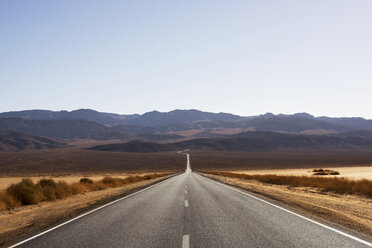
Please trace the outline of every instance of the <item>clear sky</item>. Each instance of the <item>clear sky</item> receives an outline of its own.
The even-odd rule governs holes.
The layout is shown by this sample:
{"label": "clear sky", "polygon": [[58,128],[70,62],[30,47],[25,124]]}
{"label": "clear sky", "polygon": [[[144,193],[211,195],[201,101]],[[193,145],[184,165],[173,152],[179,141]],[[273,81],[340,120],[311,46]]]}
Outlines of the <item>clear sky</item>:
{"label": "clear sky", "polygon": [[56,1],[46,0],[0,0],[0,112],[29,109],[71,110],[81,108],[91,108],[100,111],[120,113],[141,113],[153,110],[166,111],[177,109],[196,109],[215,112],[229,112],[242,115],[253,115],[267,112],[282,113],[308,112],[317,116],[360,116],[372,119],[372,0],[291,0],[244,0],[240,1],[212,0],[163,1],[121,0],[60,0]]}

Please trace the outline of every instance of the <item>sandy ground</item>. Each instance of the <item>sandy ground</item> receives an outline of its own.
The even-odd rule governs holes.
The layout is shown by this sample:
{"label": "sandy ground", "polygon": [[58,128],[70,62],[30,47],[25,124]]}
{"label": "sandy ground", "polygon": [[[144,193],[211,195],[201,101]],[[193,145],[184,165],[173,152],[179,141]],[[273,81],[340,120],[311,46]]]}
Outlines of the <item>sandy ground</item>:
{"label": "sandy ground", "polygon": [[[55,180],[56,182],[61,181],[63,181],[67,183],[72,183],[79,182],[81,178],[85,178],[84,177],[88,178],[92,180],[100,180],[107,176],[115,177],[120,178],[125,178],[129,176],[129,174],[113,174],[107,173],[109,174],[104,174],[96,175],[98,174],[86,175],[82,174],[57,176],[45,176],[23,177],[0,177],[0,190],[5,189],[12,184],[20,182],[23,178],[29,178],[35,183],[36,183],[41,179],[46,178]],[[140,174],[135,174],[138,175],[142,175]],[[142,173],[145,174],[147,173]]]}
{"label": "sandy ground", "polygon": [[[338,177],[345,177],[353,179],[367,179],[372,180],[372,166],[368,167],[326,167],[328,168],[321,167],[324,169],[328,169],[340,172],[340,175],[336,176]],[[288,175],[302,176],[303,175],[309,176],[313,174],[312,170],[315,168],[307,168],[305,169],[279,169],[257,170],[250,170],[232,171],[235,173],[240,173],[252,175],[257,174],[265,175],[265,174]],[[335,177],[333,176],[325,176],[328,177]]]}
{"label": "sandy ground", "polygon": [[330,193],[326,193],[322,192],[318,189],[303,187],[296,187],[282,186],[267,184],[251,180],[247,181],[234,178],[227,178],[219,176],[207,175],[207,176],[229,184],[243,188],[268,198],[277,201],[282,205],[305,215],[309,215],[313,218],[327,221],[341,228],[345,228],[355,233],[362,234],[368,239],[372,239],[372,199],[365,197],[353,195],[345,195]]}
{"label": "sandy ground", "polygon": [[85,193],[72,196],[65,199],[58,200],[51,202],[42,202],[36,205],[24,206],[18,208],[10,211],[4,211],[0,212],[0,247],[4,247],[8,245],[24,239],[52,226],[72,218],[80,214],[112,200],[130,193],[137,189],[141,188],[162,180],[167,177],[165,177],[152,180],[148,180],[132,184],[117,188],[110,188],[103,190]]}

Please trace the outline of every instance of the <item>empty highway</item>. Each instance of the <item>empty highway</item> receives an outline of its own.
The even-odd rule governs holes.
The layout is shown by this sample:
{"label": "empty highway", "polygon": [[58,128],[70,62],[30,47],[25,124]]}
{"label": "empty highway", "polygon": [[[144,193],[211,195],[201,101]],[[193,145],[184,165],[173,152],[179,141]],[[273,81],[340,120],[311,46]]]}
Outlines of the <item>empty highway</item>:
{"label": "empty highway", "polygon": [[19,244],[18,247],[160,247],[299,247],[370,247],[371,244],[347,234],[312,221],[296,214],[256,198],[240,191],[218,183],[192,172],[189,167],[189,155],[186,173],[171,178],[95,211],[36,237]]}

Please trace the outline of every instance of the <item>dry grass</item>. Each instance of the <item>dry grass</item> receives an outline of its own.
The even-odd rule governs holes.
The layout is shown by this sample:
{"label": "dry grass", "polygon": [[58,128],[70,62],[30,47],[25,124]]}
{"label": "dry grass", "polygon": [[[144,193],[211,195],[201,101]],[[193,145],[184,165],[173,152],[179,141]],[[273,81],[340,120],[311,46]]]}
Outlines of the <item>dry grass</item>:
{"label": "dry grass", "polygon": [[344,194],[356,194],[365,196],[372,197],[372,180],[368,180],[364,179],[360,180],[355,180],[344,178],[328,178],[309,176],[289,176],[267,175],[253,175],[239,174],[231,172],[224,172],[208,171],[204,173],[221,176],[237,178],[245,180],[256,180],[260,182],[277,185],[285,185],[297,187],[309,187],[318,188],[324,191],[327,191]]}
{"label": "dry grass", "polygon": [[75,183],[79,182],[81,178],[87,178],[94,181],[98,181],[103,179],[106,176],[116,177],[121,178],[125,178],[129,176],[136,175],[144,175],[149,173],[134,173],[130,174],[122,173],[112,173],[90,174],[87,173],[85,174],[80,173],[82,174],[76,174],[52,175],[31,176],[23,175],[25,176],[5,177],[0,177],[0,190],[3,190],[9,187],[10,185],[15,184],[21,182],[23,178],[27,178],[31,179],[34,183],[36,183],[42,179],[52,179],[57,182],[58,181],[63,181],[69,184]]}
{"label": "dry grass", "polygon": [[[318,167],[307,167],[309,168],[286,169],[269,169],[247,170],[235,170],[230,172],[241,174],[256,175],[256,174],[261,175],[273,174],[278,175],[289,176],[287,175],[294,176],[312,176],[314,172],[313,173],[313,169]],[[372,166],[363,166],[365,167],[357,166],[353,166],[349,167],[329,167],[325,169],[331,170],[338,171],[342,176],[347,178],[356,180],[365,179],[372,180]],[[330,175],[326,175],[322,177],[335,177]],[[222,170],[225,171],[227,170]],[[341,176],[336,176],[339,177]]]}
{"label": "dry grass", "polygon": [[37,204],[42,201],[53,201],[57,199],[62,199],[80,193],[100,190],[108,188],[119,187],[125,185],[166,176],[171,174],[169,173],[154,173],[141,176],[129,176],[125,178],[104,177],[102,180],[96,181],[87,178],[83,178],[77,183],[68,184],[62,181],[56,182],[52,179],[42,179],[35,184],[31,179],[25,178],[20,182],[9,186],[6,190],[0,191],[0,210],[5,210],[24,205],[28,205]]}

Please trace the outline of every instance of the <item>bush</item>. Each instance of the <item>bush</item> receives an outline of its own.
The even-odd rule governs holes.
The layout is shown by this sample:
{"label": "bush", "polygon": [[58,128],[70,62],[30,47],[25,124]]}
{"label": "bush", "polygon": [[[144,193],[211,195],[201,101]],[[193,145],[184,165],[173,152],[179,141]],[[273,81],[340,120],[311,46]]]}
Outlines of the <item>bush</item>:
{"label": "bush", "polygon": [[93,184],[93,181],[91,179],[87,178],[81,178],[79,182],[82,183]]}
{"label": "bush", "polygon": [[339,175],[341,174],[337,171],[330,170],[326,169],[314,169],[313,172],[314,172],[313,175]]}
{"label": "bush", "polygon": [[44,196],[44,199],[42,200],[51,201],[57,199],[56,193],[57,189],[57,185],[54,180],[50,179],[41,179],[38,183],[38,184],[41,188]]}
{"label": "bush", "polygon": [[72,195],[87,192],[104,189],[111,187],[116,187],[132,183],[171,175],[168,173],[161,174],[152,174],[141,176],[130,176],[123,179],[119,178],[105,177],[101,180],[95,182],[87,178],[81,178],[79,183],[68,184],[65,182],[60,182],[56,183],[53,179],[41,179],[36,185],[29,179],[22,179],[22,181],[16,184],[13,184],[6,189],[6,191],[0,191],[0,210],[4,210],[13,208],[17,206],[24,205],[36,204],[42,201],[53,201],[57,199],[62,199]]}
{"label": "bush", "polygon": [[62,199],[72,195],[73,193],[70,185],[69,185],[65,182],[58,182],[56,186],[56,192],[55,192],[57,200],[58,199]]}
{"label": "bush", "polygon": [[6,192],[15,199],[19,201],[24,205],[36,204],[40,202],[44,198],[42,190],[40,186],[35,184],[29,179],[22,179],[21,183],[13,184],[8,188]]}
{"label": "bush", "polygon": [[1,211],[13,208],[21,205],[21,203],[13,198],[13,197],[8,194],[4,191],[2,191],[4,190],[0,191],[0,211]]}

